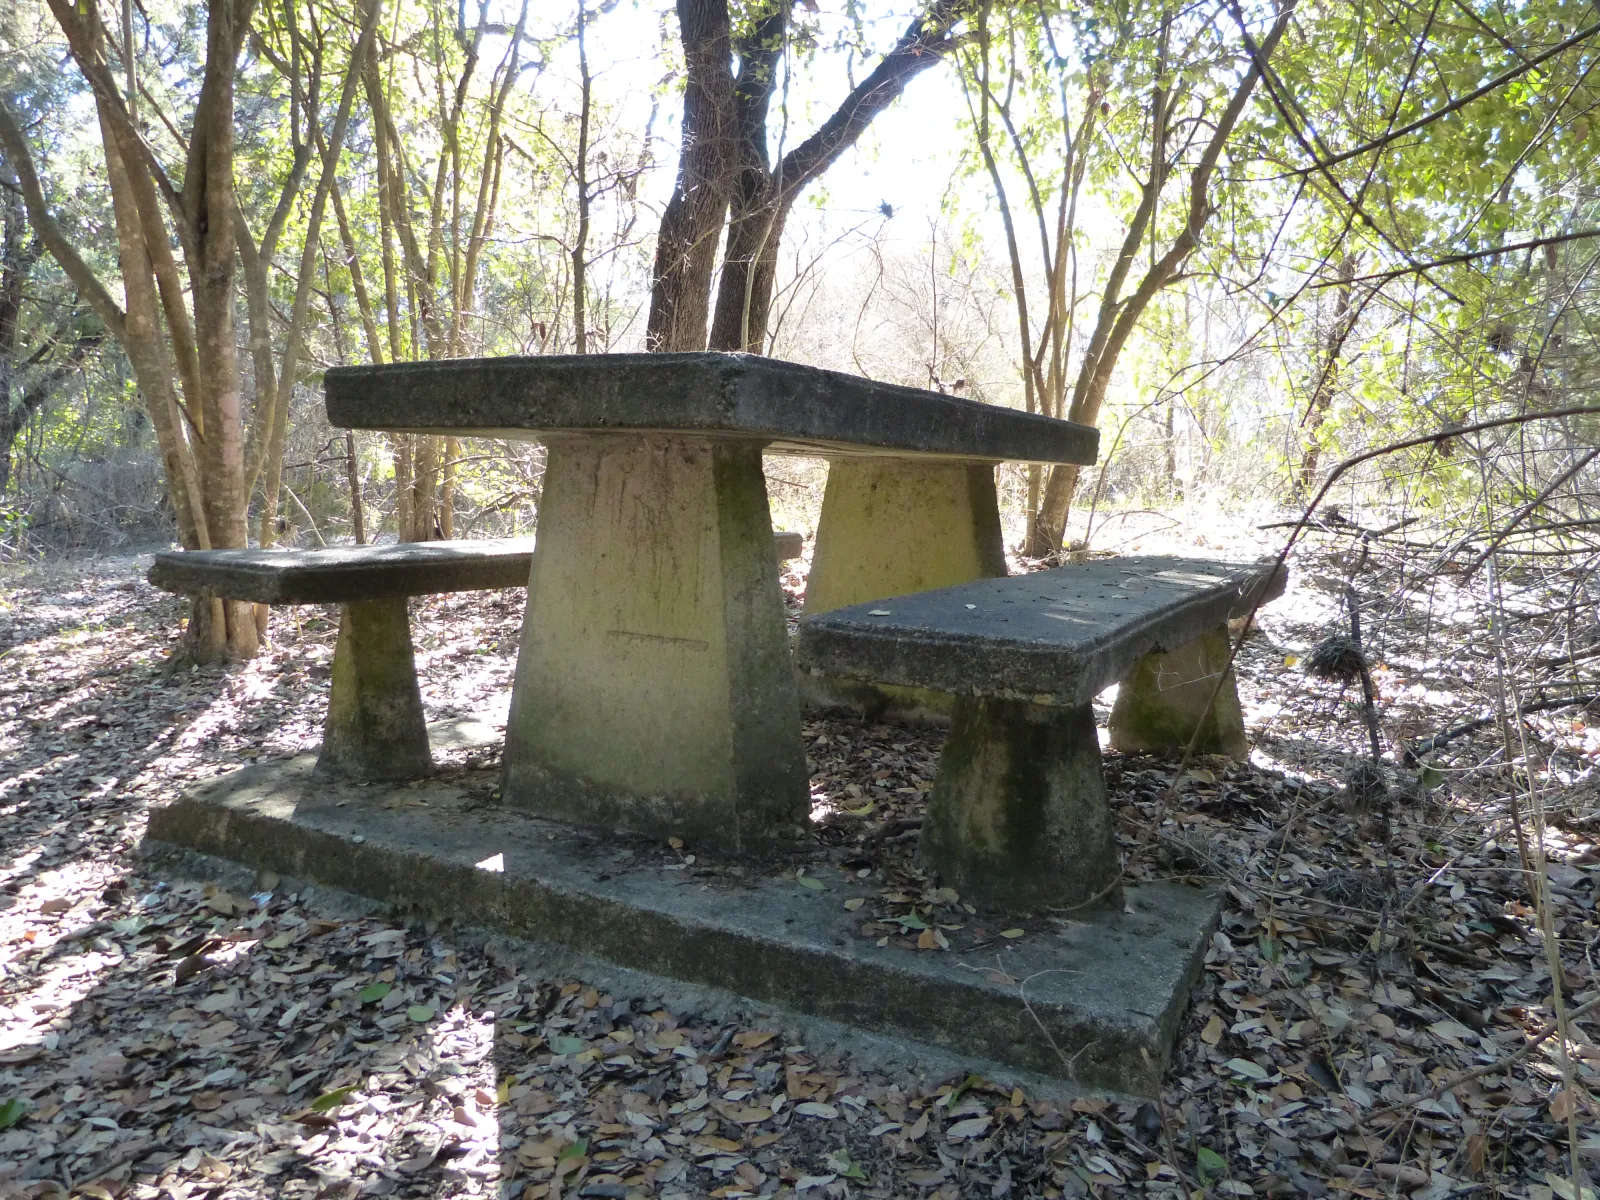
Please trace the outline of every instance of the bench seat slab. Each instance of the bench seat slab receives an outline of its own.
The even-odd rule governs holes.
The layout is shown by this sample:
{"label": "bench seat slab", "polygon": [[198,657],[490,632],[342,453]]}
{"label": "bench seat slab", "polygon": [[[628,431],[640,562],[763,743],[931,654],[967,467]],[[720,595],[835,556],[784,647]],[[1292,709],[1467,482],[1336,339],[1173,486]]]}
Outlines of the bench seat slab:
{"label": "bench seat slab", "polygon": [[734,850],[799,833],[807,818],[809,792],[759,446],[657,435],[552,438],[506,747],[506,799],[540,814],[587,825],[665,836],[676,835]]}
{"label": "bench seat slab", "polygon": [[319,765],[325,770],[361,779],[405,779],[429,774],[432,765],[411,640],[405,597],[353,602],[343,606],[333,663],[330,698]]}
{"label": "bench seat slab", "polygon": [[812,615],[801,623],[796,651],[802,668],[812,673],[976,695],[1030,699],[1037,703],[1068,707],[1090,702],[1103,689],[1120,680],[1148,653],[1177,650],[1248,609],[1256,596],[1281,591],[1283,575],[1266,566],[1157,556],[1098,561],[1001,579],[988,579]]}
{"label": "bench seat slab", "polygon": [[147,577],[154,586],[181,594],[208,592],[229,598],[272,605],[336,603],[520,586],[525,583],[534,546],[532,537],[324,547],[316,550],[283,548],[166,552],[157,554]]}
{"label": "bench seat slab", "polygon": [[1229,664],[1230,644],[1226,626],[1219,626],[1175,650],[1153,652],[1140,659],[1121,683],[1109,722],[1112,746],[1122,753],[1182,753],[1194,739],[1196,752],[1242,758],[1249,752],[1235,676]]}
{"label": "bench seat slab", "polygon": [[[1007,573],[992,464],[907,460],[831,459],[806,592],[806,612],[815,614],[889,597],[941,588]],[[948,693],[832,677],[802,676],[803,701],[815,707],[847,707],[877,715],[887,713],[950,716],[952,701]]]}
{"label": "bench seat slab", "polygon": [[1115,900],[1120,874],[1113,815],[1109,807],[1092,707],[1050,708],[1016,700],[957,697],[948,738],[920,839],[924,859],[946,885],[977,902],[1020,912],[1046,907],[1082,907]]}

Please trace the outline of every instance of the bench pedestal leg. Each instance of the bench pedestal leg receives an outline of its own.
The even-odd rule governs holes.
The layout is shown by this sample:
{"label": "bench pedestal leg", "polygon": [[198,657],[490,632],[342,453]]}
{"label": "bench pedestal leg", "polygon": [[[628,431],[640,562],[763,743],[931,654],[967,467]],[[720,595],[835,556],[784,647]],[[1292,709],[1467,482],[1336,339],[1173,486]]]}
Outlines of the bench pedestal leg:
{"label": "bench pedestal leg", "polygon": [[551,441],[506,746],[507,801],[565,821],[741,849],[800,832],[808,817],[809,790],[759,446],[652,435],[615,434]]}
{"label": "bench pedestal leg", "polygon": [[1124,753],[1150,752],[1181,753],[1199,730],[1196,752],[1243,758],[1249,753],[1234,673],[1229,668],[1213,705],[1207,706],[1219,675],[1227,668],[1231,648],[1225,625],[1173,651],[1151,653],[1141,658],[1121,684],[1109,723],[1112,746]]}
{"label": "bench pedestal leg", "polygon": [[346,604],[342,609],[332,672],[331,693],[319,766],[339,773],[366,779],[411,778],[429,773],[432,764],[411,643],[406,599],[402,597]]}
{"label": "bench pedestal leg", "polygon": [[[809,615],[889,597],[950,586],[1007,573],[992,465],[960,462],[864,458],[831,459],[806,592],[806,610]],[[821,707],[844,706],[877,714],[887,711],[949,716],[953,699],[946,693],[805,675],[800,681],[806,703]]]}
{"label": "bench pedestal leg", "polygon": [[930,801],[921,841],[923,856],[945,884],[975,901],[1014,910],[1092,905],[1117,899],[1120,874],[1113,815],[1108,805],[1092,708],[1049,708],[1018,700],[978,699],[956,696],[951,730]]}

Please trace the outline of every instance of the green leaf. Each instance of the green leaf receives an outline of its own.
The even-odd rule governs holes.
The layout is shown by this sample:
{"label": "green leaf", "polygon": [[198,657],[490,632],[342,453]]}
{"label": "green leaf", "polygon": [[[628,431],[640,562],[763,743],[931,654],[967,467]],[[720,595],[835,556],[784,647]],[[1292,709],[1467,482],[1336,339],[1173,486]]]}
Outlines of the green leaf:
{"label": "green leaf", "polygon": [[1431,764],[1425,764],[1419,769],[1418,780],[1420,786],[1426,789],[1431,790],[1440,786],[1446,781],[1443,773]]}
{"label": "green leaf", "polygon": [[862,1180],[866,1177],[859,1164],[853,1161],[850,1157],[847,1150],[842,1149],[829,1153],[826,1160],[828,1168],[842,1177]]}
{"label": "green leaf", "polygon": [[407,1010],[407,1015],[410,1020],[417,1023],[426,1023],[432,1020],[437,1014],[435,1008],[424,1005],[410,1005]]}
{"label": "green leaf", "polygon": [[965,1091],[977,1086],[982,1086],[986,1081],[982,1076],[975,1074],[968,1074],[961,1083],[951,1090],[939,1103],[948,1109],[953,1108]]}
{"label": "green leaf", "polygon": [[581,1053],[585,1047],[585,1043],[581,1038],[563,1035],[550,1038],[549,1043],[552,1052],[558,1055],[571,1055]]}
{"label": "green leaf", "polygon": [[375,1003],[382,1000],[391,992],[393,985],[388,982],[379,981],[368,985],[358,993],[358,1001],[364,1005]]}
{"label": "green leaf", "polygon": [[587,1154],[588,1143],[586,1139],[581,1139],[563,1146],[557,1157],[558,1162]]}
{"label": "green leaf", "polygon": [[928,928],[927,924],[920,919],[915,913],[904,916],[891,919],[902,925],[903,929],[909,929],[922,930]]}
{"label": "green leaf", "polygon": [[810,876],[799,876],[797,882],[802,886],[812,890],[825,890],[825,886],[822,881]]}
{"label": "green leaf", "polygon": [[311,1102],[309,1106],[312,1111],[322,1113],[335,1109],[343,1105],[358,1088],[358,1084],[350,1084],[332,1090],[319,1096]]}
{"label": "green leaf", "polygon": [[1262,1082],[1268,1078],[1269,1072],[1258,1064],[1250,1060],[1242,1058],[1233,1058],[1226,1063],[1227,1067],[1236,1073]]}
{"label": "green leaf", "polygon": [[26,1101],[19,1097],[10,1097],[0,1104],[0,1130],[9,1129],[20,1121],[26,1112],[28,1107]]}
{"label": "green leaf", "polygon": [[1226,1161],[1214,1151],[1202,1145],[1197,1152],[1197,1165],[1203,1180],[1208,1175],[1225,1173],[1227,1167]]}

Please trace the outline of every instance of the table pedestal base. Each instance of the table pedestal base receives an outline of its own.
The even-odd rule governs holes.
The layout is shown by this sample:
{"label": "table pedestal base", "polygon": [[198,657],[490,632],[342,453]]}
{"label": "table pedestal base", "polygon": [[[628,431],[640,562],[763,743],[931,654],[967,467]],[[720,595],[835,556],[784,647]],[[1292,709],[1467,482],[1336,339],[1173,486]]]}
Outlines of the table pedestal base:
{"label": "table pedestal base", "polygon": [[1085,908],[1114,901],[1121,873],[1114,819],[1107,798],[1092,707],[1048,708],[1024,701],[959,697],[922,832],[922,856],[944,883],[979,904],[1024,912],[1044,907]]}
{"label": "table pedestal base", "polygon": [[[1221,626],[1173,651],[1145,654],[1122,682],[1108,723],[1112,747],[1123,753],[1148,752],[1182,754],[1198,731],[1195,752],[1243,758],[1248,756],[1248,746],[1235,677],[1228,665],[1231,647],[1226,626]],[[1227,672],[1212,704],[1211,699],[1219,674]]]}
{"label": "table pedestal base", "polygon": [[320,762],[325,770],[363,779],[406,779],[429,774],[432,765],[410,634],[407,598],[392,597],[343,605],[332,671],[331,692]]}
{"label": "table pedestal base", "polygon": [[[855,604],[1007,574],[993,468],[991,464],[907,459],[832,459],[807,583],[806,612],[815,614]],[[800,682],[806,703],[818,707],[848,707],[873,715],[950,716],[953,699],[946,693],[806,675]]]}
{"label": "table pedestal base", "polygon": [[712,443],[663,435],[614,434],[551,441],[506,746],[505,799],[547,817],[740,850],[801,832],[808,816],[809,792],[759,445],[753,442]]}

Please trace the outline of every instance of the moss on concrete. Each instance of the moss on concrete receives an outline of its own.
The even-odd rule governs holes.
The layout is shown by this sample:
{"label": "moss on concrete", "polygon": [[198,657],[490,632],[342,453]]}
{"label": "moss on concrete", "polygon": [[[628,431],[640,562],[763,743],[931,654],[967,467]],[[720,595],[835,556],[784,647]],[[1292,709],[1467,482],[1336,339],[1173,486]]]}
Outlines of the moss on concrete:
{"label": "moss on concrete", "polygon": [[[1173,651],[1146,654],[1122,681],[1109,723],[1112,746],[1122,752],[1182,753],[1197,733],[1196,752],[1243,757],[1249,752],[1235,678],[1228,666],[1230,647],[1226,626],[1219,626]],[[1226,675],[1212,702],[1212,692],[1224,671]]]}
{"label": "moss on concrete", "polygon": [[[1007,574],[992,465],[912,460],[832,459],[807,585],[806,613],[816,614],[859,603],[954,585]],[[847,707],[872,717],[949,717],[954,698],[939,691],[808,676],[801,679],[802,696],[811,707]]]}
{"label": "moss on concrete", "polygon": [[409,629],[406,598],[398,597],[350,603],[343,607],[332,669],[331,692],[319,765],[326,770],[363,779],[407,779],[428,773],[432,766]]}
{"label": "moss on concrete", "polygon": [[1079,906],[1114,901],[1120,872],[1112,815],[1108,805],[1093,714],[1090,707],[1050,708],[1021,701],[959,697],[923,829],[922,854],[944,883],[978,903],[1016,910]]}
{"label": "moss on concrete", "polygon": [[808,787],[759,447],[753,443],[620,434],[552,441],[507,740],[505,793],[510,802],[572,822],[662,836],[677,835],[734,850],[797,833],[807,820]]}
{"label": "moss on concrete", "polygon": [[891,596],[939,588],[1006,573],[992,465],[909,460],[835,459],[831,463],[807,585],[806,612],[815,613]]}
{"label": "moss on concrete", "polygon": [[[412,912],[548,942],[625,967],[727,990],[770,1012],[773,1005],[1031,1071],[1060,1074],[1065,1056],[1078,1086],[1153,1095],[1216,918],[1217,898],[1195,889],[1162,883],[1127,888],[1120,901],[1007,945],[1004,966],[1013,979],[972,970],[963,957],[876,945],[858,936],[859,917],[839,903],[850,891],[801,889],[775,872],[742,875],[737,888],[686,886],[682,873],[640,863],[631,848],[480,799],[493,783],[487,776],[430,781],[403,793],[425,804],[396,805],[393,790],[314,778],[305,758],[254,764],[201,786],[152,813],[145,851],[169,846],[226,858],[285,878],[347,890]],[[1019,1006],[1014,978],[1029,978],[1029,1010]]]}

